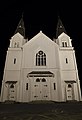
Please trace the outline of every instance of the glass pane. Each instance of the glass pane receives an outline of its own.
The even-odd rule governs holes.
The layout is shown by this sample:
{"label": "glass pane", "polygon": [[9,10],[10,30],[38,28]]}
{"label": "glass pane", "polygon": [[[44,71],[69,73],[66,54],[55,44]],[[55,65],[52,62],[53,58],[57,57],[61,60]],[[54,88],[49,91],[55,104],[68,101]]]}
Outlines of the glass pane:
{"label": "glass pane", "polygon": [[43,51],[39,51],[36,55],[36,66],[45,66],[46,64],[46,55],[47,54],[43,53]]}
{"label": "glass pane", "polygon": [[46,82],[46,79],[44,78],[43,77],[42,82]]}
{"label": "glass pane", "polygon": [[71,88],[72,87],[71,84],[68,84],[68,88]]}
{"label": "glass pane", "polygon": [[38,78],[37,77],[36,82],[40,82],[40,79]]}
{"label": "glass pane", "polygon": [[10,88],[14,88],[14,86],[15,85],[11,84]]}
{"label": "glass pane", "polygon": [[26,83],[26,90],[28,90],[28,83]]}
{"label": "glass pane", "polygon": [[56,84],[54,82],[54,90],[56,90]]}
{"label": "glass pane", "polygon": [[39,51],[39,54],[42,55],[43,53],[43,51]]}

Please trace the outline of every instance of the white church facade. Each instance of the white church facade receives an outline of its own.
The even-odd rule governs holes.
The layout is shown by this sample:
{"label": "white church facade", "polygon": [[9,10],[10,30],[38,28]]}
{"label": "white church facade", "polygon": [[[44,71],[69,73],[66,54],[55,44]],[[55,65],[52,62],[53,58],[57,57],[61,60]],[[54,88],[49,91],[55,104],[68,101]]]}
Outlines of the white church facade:
{"label": "white church facade", "polygon": [[63,25],[62,25],[60,20],[59,19],[58,25],[59,25],[57,29],[58,35],[56,39],[52,40],[48,37],[41,31],[31,39],[29,40],[24,38],[24,30],[22,20],[21,21],[18,26],[16,33],[14,35],[10,40],[10,44],[7,51],[6,59],[5,63],[4,72],[2,83],[1,96],[1,100],[2,102],[9,101],[22,102],[26,102],[42,100],[52,101],[63,102],[75,100],[76,101],[81,101],[81,96],[80,81],[79,79],[77,65],[76,60],[74,47],[72,47],[72,41],[69,36],[65,33]]}

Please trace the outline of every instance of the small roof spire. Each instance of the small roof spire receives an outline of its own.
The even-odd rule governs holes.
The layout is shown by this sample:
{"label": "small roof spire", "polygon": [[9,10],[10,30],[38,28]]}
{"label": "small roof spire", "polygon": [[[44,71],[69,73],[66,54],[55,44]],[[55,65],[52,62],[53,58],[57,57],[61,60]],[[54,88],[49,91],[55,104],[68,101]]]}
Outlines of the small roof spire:
{"label": "small roof spire", "polygon": [[66,33],[66,30],[65,29],[59,16],[58,15],[58,19],[56,31],[56,39],[62,32]]}
{"label": "small roof spire", "polygon": [[23,13],[22,12],[22,16],[20,20],[16,29],[15,34],[18,32],[23,36],[25,37],[25,29],[23,17]]}

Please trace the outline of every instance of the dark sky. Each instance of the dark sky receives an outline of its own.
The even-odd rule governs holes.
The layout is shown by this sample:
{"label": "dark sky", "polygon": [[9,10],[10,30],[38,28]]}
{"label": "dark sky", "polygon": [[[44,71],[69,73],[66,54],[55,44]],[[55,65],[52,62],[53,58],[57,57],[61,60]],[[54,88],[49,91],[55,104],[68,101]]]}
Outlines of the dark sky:
{"label": "dark sky", "polygon": [[81,68],[82,64],[81,59],[82,59],[81,54],[82,49],[81,45],[82,27],[82,10],[81,3],[74,1],[73,3],[69,2],[61,2],[57,0],[57,1],[52,2],[46,1],[48,2],[38,0],[38,2],[32,2],[31,0],[26,2],[25,0],[22,1],[22,0],[20,2],[16,0],[3,0],[0,4],[0,85],[2,79],[4,66],[5,62],[6,52],[9,45],[9,40],[13,35],[20,20],[23,12],[24,22],[25,22],[26,36],[29,39],[36,35],[40,30],[42,30],[44,34],[45,34],[52,39],[54,36],[55,38],[56,31],[57,19],[59,15],[60,17],[60,18],[68,34],[72,40],[72,43],[75,50],[76,57],[78,70],[79,76],[81,83],[81,87],[82,85],[82,79]]}

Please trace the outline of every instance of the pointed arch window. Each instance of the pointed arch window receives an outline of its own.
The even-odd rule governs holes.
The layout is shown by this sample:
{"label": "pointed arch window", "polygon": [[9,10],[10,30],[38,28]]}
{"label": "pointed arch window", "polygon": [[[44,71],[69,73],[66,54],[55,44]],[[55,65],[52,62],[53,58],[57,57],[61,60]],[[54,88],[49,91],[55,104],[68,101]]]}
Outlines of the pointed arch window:
{"label": "pointed arch window", "polygon": [[14,85],[12,84],[11,83],[10,88],[14,88]]}
{"label": "pointed arch window", "polygon": [[71,88],[72,87],[71,84],[68,84],[68,88]]}
{"label": "pointed arch window", "polygon": [[43,51],[39,51],[36,55],[36,66],[46,66],[46,55]]}

